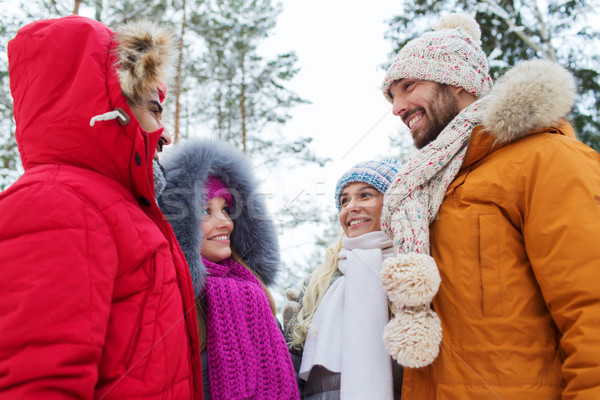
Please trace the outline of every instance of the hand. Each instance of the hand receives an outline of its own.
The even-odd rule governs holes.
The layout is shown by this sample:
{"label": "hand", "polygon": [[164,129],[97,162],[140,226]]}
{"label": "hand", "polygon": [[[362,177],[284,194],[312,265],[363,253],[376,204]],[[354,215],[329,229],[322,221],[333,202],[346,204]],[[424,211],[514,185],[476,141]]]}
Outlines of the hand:
{"label": "hand", "polygon": [[299,300],[299,291],[292,289],[287,289],[285,292],[286,298],[288,299],[288,303],[284,306],[282,314],[283,318],[284,330],[284,335],[287,341],[291,341],[290,340],[292,336],[291,332],[296,325],[297,324],[296,319],[301,307]]}

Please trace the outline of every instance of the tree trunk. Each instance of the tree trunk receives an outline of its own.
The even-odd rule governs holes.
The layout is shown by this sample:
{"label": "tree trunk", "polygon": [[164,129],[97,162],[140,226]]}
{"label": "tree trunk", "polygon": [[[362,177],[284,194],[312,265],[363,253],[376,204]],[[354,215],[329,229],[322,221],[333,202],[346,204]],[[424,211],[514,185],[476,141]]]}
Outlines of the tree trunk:
{"label": "tree trunk", "polygon": [[549,33],[547,27],[539,7],[537,1],[533,1],[532,7],[534,8],[536,17],[540,27],[540,32],[541,36],[540,37],[542,42],[545,46],[546,51],[545,53],[548,58],[552,61],[557,62],[557,57],[555,49],[552,45]]}
{"label": "tree trunk", "polygon": [[242,143],[243,153],[246,153],[246,109],[245,94],[246,84],[245,79],[244,54],[242,54],[241,59],[241,67],[242,77],[240,99],[241,115],[242,119],[241,123],[242,133]]}
{"label": "tree trunk", "polygon": [[95,0],[95,18],[97,21],[101,21],[102,10],[103,10],[102,0]]}
{"label": "tree trunk", "polygon": [[217,110],[218,128],[218,136],[220,140],[224,140],[224,127],[223,122],[224,120],[222,102],[222,93],[220,88],[219,90],[216,99],[218,112]]}
{"label": "tree trunk", "polygon": [[82,0],[75,0],[74,4],[74,8],[73,13],[74,15],[78,15],[79,11],[79,8]]}
{"label": "tree trunk", "polygon": [[186,23],[186,1],[183,0],[182,5],[183,16],[178,46],[178,55],[177,70],[176,74],[174,91],[175,101],[174,130],[174,138],[173,142],[177,143],[179,139],[180,113],[181,108],[180,101],[182,84],[183,64],[184,38]]}

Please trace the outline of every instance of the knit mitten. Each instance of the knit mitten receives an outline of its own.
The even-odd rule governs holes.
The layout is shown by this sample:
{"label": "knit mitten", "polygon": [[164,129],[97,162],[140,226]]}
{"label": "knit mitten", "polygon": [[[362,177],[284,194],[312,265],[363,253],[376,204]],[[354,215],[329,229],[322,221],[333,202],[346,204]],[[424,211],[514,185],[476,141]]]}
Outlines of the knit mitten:
{"label": "knit mitten", "polygon": [[299,301],[299,291],[292,289],[287,289],[285,292],[286,298],[288,299],[288,303],[284,307],[282,313],[284,329],[284,336],[287,342],[290,342],[292,337],[292,332],[295,327],[297,323],[297,316],[301,308],[301,304]]}
{"label": "knit mitten", "polygon": [[439,353],[439,348],[442,338],[441,321],[431,307],[431,302],[438,290],[441,280],[437,266],[433,258],[428,255],[415,253],[408,253],[389,258],[384,261],[381,273],[382,283],[388,297],[396,311],[394,318],[387,324],[384,330],[384,339],[387,350],[398,363],[406,367],[416,368],[425,366],[433,362]]}

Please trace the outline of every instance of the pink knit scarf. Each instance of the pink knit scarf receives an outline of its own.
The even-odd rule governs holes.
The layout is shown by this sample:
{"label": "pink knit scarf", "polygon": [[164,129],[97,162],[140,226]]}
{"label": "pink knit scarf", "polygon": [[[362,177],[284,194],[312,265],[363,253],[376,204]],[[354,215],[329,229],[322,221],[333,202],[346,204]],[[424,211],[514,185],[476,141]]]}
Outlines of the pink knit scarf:
{"label": "pink knit scarf", "polygon": [[209,271],[204,291],[207,322],[207,344],[210,392],[212,400],[229,399],[298,399],[299,395],[291,359],[283,335],[276,323],[263,288],[258,280],[248,269],[231,259],[225,259],[220,264],[212,263],[203,257],[202,261]]}

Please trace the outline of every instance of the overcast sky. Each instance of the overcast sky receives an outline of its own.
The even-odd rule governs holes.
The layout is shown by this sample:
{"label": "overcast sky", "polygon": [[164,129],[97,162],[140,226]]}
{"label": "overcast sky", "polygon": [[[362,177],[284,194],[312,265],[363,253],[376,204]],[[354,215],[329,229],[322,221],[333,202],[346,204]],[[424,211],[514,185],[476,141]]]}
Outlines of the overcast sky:
{"label": "overcast sky", "polygon": [[398,135],[402,125],[399,119],[391,116],[391,106],[384,98],[380,91],[380,85],[386,72],[379,67],[385,62],[391,46],[384,38],[384,33],[387,28],[386,20],[400,13],[401,2],[397,0],[378,0],[373,2],[330,0],[283,0],[283,8],[272,36],[262,45],[266,54],[277,54],[292,50],[297,53],[301,70],[288,86],[302,97],[309,100],[312,104],[297,106],[292,111],[292,119],[282,128],[283,134],[290,137],[309,136],[314,138],[312,149],[320,156],[332,159],[324,170],[311,166],[297,168],[293,171],[278,171],[270,182],[270,189],[293,199],[302,190],[306,196],[324,192],[320,197],[333,207],[332,195],[335,184],[340,175],[357,162],[379,157],[387,153],[389,135]]}
{"label": "overcast sky", "polygon": [[[324,169],[313,166],[300,166],[291,171],[285,170],[270,171],[259,175],[269,195],[271,211],[288,208],[293,211],[296,197],[308,197],[315,208],[324,207],[332,213],[336,210],[333,199],[335,184],[343,172],[358,162],[380,158],[388,153],[387,146],[391,135],[408,134],[399,119],[392,116],[391,106],[383,97],[379,88],[386,72],[380,67],[386,60],[392,46],[384,39],[388,19],[400,13],[401,2],[397,0],[378,0],[371,2],[331,0],[282,0],[283,8],[273,33],[262,46],[265,58],[292,50],[297,53],[301,70],[287,86],[312,103],[295,107],[291,113],[293,117],[281,130],[286,137],[309,136],[314,139],[312,149],[320,156],[332,159]],[[311,230],[306,228],[280,235],[282,258],[286,261],[311,253],[314,249],[314,225]]]}

